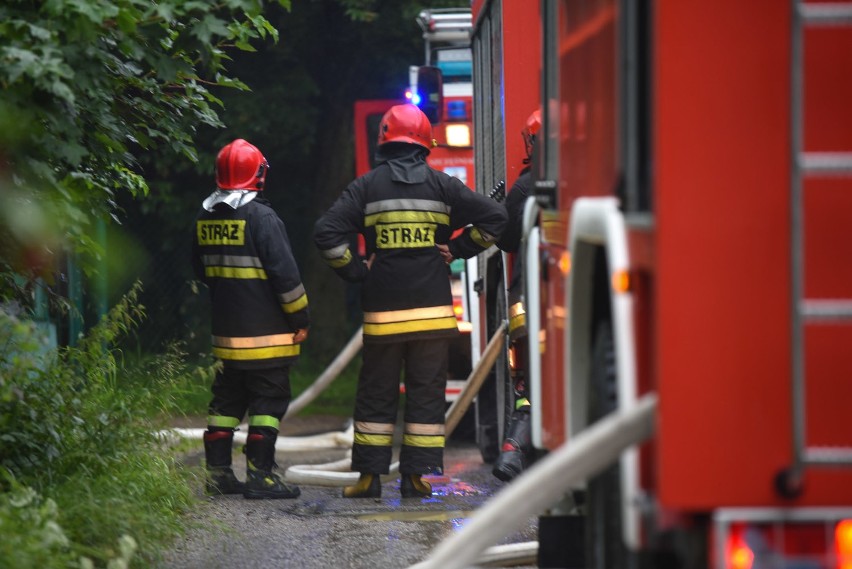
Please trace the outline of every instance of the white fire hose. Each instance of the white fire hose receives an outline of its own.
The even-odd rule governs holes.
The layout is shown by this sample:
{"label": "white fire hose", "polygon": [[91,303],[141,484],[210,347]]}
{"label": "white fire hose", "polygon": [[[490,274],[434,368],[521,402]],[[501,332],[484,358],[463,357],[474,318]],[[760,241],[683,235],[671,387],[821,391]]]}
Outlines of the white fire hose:
{"label": "white fire hose", "polygon": [[[530,516],[540,513],[572,488],[596,474],[615,461],[624,450],[649,438],[653,433],[657,402],[656,394],[643,395],[631,409],[612,413],[589,427],[532,466],[487,502],[458,533],[453,534],[440,543],[426,560],[414,565],[409,569],[451,569],[469,567],[488,546],[523,525]],[[515,544],[518,551],[528,553],[535,541],[528,544]]]}

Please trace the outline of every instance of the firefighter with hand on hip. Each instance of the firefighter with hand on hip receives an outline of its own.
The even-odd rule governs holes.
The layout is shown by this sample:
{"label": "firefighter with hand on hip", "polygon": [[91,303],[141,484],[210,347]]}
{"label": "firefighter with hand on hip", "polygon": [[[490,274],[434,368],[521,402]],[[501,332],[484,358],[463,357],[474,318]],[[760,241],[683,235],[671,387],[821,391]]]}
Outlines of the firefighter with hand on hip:
{"label": "firefighter with hand on hip", "polygon": [[[208,474],[207,489],[209,493],[240,494],[252,499],[295,498],[301,493],[297,486],[286,484],[275,472],[275,448],[280,422],[291,401],[289,370],[298,357],[301,343],[306,339],[309,323],[308,301],[283,222],[262,195],[269,164],[260,151],[244,139],[236,139],[221,149],[216,160],[217,189],[205,199],[196,220],[192,259],[195,276],[209,287],[212,313],[212,353],[223,363],[213,382],[207,429],[203,437]],[[248,434],[246,443],[247,475],[245,484],[238,480],[231,467],[233,432],[248,413]]]}
{"label": "firefighter with hand on hip", "polygon": [[[501,205],[468,189],[460,180],[430,167],[425,160],[434,144],[430,121],[417,106],[406,104],[392,107],[380,121],[376,168],[351,182],[327,212],[316,222],[314,240],[325,261],[346,281],[362,282],[361,304],[364,316],[364,343],[354,413],[355,429],[351,469],[360,473],[358,483],[343,489],[343,497],[379,497],[381,493],[380,475],[389,473],[400,390],[400,376],[404,370],[405,392],[403,440],[399,455],[400,489],[402,497],[429,497],[433,489],[420,476],[443,471],[445,399],[450,340],[458,334],[447,264],[454,258],[470,258],[494,244],[504,229],[507,214]],[[350,249],[351,236],[360,233],[365,237],[368,261],[362,263]],[[451,240],[454,229],[466,229]]]}
{"label": "firefighter with hand on hip", "polygon": [[528,359],[527,333],[523,300],[523,275],[521,261],[522,256],[519,252],[522,230],[524,208],[527,197],[533,194],[534,184],[530,166],[537,134],[541,127],[541,111],[536,109],[526,120],[522,133],[526,153],[525,166],[508,193],[505,204],[509,222],[497,245],[503,251],[514,254],[511,277],[507,292],[509,308],[509,335],[516,362],[513,371],[514,410],[510,418],[500,453],[491,471],[501,481],[509,481],[520,475],[532,458],[530,414],[526,374]]}

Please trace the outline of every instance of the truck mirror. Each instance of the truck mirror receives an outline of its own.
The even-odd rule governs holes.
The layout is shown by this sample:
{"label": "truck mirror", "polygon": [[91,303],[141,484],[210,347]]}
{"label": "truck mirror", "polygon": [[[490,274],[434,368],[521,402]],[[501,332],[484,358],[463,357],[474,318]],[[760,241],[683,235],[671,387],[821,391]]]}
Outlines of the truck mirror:
{"label": "truck mirror", "polygon": [[417,91],[421,98],[420,108],[433,124],[441,122],[443,113],[443,84],[442,73],[439,68],[432,66],[420,66],[417,72]]}

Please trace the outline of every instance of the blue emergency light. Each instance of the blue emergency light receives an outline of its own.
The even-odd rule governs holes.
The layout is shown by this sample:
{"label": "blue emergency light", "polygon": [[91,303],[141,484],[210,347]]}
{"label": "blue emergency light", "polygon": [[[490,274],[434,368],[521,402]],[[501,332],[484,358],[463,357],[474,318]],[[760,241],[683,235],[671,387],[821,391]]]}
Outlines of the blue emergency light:
{"label": "blue emergency light", "polygon": [[463,121],[468,119],[468,116],[465,101],[459,100],[447,101],[447,120],[454,120]]}
{"label": "blue emergency light", "polygon": [[410,102],[415,105],[420,106],[421,100],[422,102],[421,96],[417,92],[410,89],[406,89],[405,94],[405,98]]}

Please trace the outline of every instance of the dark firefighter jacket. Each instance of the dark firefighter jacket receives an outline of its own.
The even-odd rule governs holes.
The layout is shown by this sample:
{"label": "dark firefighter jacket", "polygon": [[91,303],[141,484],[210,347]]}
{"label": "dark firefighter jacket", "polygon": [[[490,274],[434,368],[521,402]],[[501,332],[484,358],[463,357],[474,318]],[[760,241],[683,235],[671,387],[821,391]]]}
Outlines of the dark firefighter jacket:
{"label": "dark firefighter jacket", "polygon": [[[426,150],[410,144],[388,143],[380,147],[378,167],[352,182],[315,226],[314,240],[326,262],[345,280],[363,283],[361,301],[364,317],[364,342],[383,342],[426,337],[450,337],[458,334],[447,267],[435,244],[447,244],[454,258],[470,258],[495,243],[506,223],[506,214],[503,206],[469,189],[458,179],[431,168],[425,162]],[[364,234],[368,258],[376,254],[370,270],[350,249],[351,236],[357,233]],[[453,231],[463,227],[464,231],[450,241]]]}
{"label": "dark firefighter jacket", "polygon": [[525,167],[508,193],[505,203],[508,219],[507,227],[497,243],[498,248],[508,253],[514,253],[510,283],[508,289],[509,317],[509,331],[510,339],[514,341],[526,335],[526,327],[525,310],[522,300],[523,285],[522,276],[522,254],[519,250],[522,232],[524,206],[528,196],[532,195],[533,183],[530,167]]}
{"label": "dark firefighter jacket", "polygon": [[276,367],[287,363],[299,356],[299,345],[293,342],[293,332],[309,327],[308,301],[290,245],[284,224],[265,199],[259,197],[235,210],[225,204],[217,204],[212,212],[202,209],[197,218],[193,243],[193,267],[196,277],[209,286],[212,309],[212,332],[213,354],[229,367],[247,369]]}

